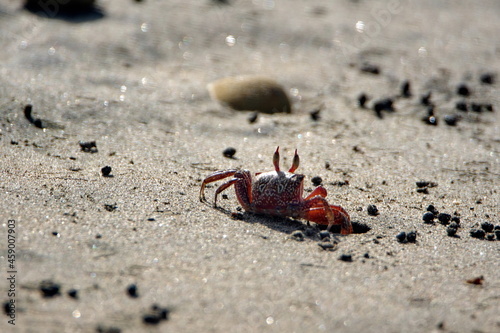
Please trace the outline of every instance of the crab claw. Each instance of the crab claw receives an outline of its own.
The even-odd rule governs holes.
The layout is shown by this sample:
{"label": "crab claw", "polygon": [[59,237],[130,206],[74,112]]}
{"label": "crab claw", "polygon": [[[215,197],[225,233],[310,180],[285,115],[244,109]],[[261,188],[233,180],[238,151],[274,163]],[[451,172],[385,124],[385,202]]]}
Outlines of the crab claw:
{"label": "crab claw", "polygon": [[346,235],[353,233],[353,230],[349,215],[341,206],[330,205],[331,210],[333,214],[333,223],[329,223],[327,215],[328,215],[324,207],[317,207],[313,208],[306,213],[306,219],[309,221],[324,225],[328,225],[327,231],[334,225],[341,225],[341,234]]}

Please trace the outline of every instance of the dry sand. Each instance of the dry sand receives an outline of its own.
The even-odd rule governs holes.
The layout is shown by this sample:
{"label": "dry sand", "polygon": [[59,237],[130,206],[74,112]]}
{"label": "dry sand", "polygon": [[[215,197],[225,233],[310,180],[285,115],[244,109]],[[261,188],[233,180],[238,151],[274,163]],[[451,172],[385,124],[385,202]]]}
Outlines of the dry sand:
{"label": "dry sand", "polygon": [[[486,221],[500,226],[499,201],[500,167],[499,84],[481,84],[478,77],[484,72],[500,73],[499,1],[313,1],[230,1],[230,5],[217,5],[209,1],[100,1],[104,15],[71,20],[42,18],[20,9],[19,1],[0,1],[0,240],[2,304],[15,298],[15,327],[8,323],[9,317],[1,313],[1,332],[116,332],[161,331],[180,332],[432,332],[498,332],[500,328],[500,242],[470,238],[469,231]],[[232,188],[220,202],[225,212],[198,201],[200,182],[214,170],[241,167],[257,172],[272,170],[272,153],[279,144],[283,163],[290,165],[295,147],[299,150],[306,191],[312,190],[311,177],[320,176],[333,204],[343,205],[354,220],[372,227],[367,233],[332,237],[333,250],[322,250],[317,229],[301,221],[243,214],[243,221],[230,218],[239,206]],[[276,79],[289,90],[295,111],[291,114],[261,115],[254,124],[248,122],[249,113],[226,110],[209,99],[206,84],[223,76],[262,73]],[[438,210],[461,217],[457,237],[448,237],[444,224],[423,224],[422,217],[430,203]],[[403,80],[411,81],[412,98],[394,98],[395,112],[383,112],[382,120],[370,109],[375,99],[398,96]],[[15,220],[15,297],[8,297],[8,220]],[[169,310],[169,319],[156,325],[144,325],[143,318],[154,303]],[[419,97],[431,90],[438,127],[420,121],[427,112]],[[459,112],[454,103],[464,99],[469,103],[493,104],[494,112]],[[49,122],[50,128],[38,129],[23,116],[23,107],[33,103],[33,116]],[[60,295],[42,298],[40,283],[47,279],[60,286]],[[402,231],[417,231],[416,243],[399,243],[395,236]],[[417,193],[416,181],[424,180],[438,183],[426,193]],[[96,140],[98,153],[83,152],[78,143]],[[473,92],[467,99],[457,95],[455,87],[464,82]],[[458,113],[462,118],[456,126],[446,126],[443,115]],[[379,75],[359,71],[364,62],[379,66]],[[365,109],[358,108],[357,96],[364,91],[370,98]],[[237,148],[236,159],[225,158],[221,151],[230,146]],[[308,112],[322,105],[320,121],[313,121]],[[307,234],[302,243],[289,237],[297,229]],[[102,177],[100,168],[111,165],[113,177]],[[368,204],[377,205],[380,215],[368,216]],[[130,297],[126,289],[135,283],[139,297]],[[484,276],[482,285],[468,284],[467,279]],[[352,254],[352,263],[337,260],[343,254]],[[209,201],[213,201],[214,185],[206,190]],[[72,289],[78,290],[76,300],[66,293]]]}

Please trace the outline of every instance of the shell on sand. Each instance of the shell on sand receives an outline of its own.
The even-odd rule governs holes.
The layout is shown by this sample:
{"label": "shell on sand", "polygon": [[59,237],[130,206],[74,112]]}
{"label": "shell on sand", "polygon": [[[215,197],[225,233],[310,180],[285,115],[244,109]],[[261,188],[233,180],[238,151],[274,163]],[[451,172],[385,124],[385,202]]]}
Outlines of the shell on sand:
{"label": "shell on sand", "polygon": [[217,80],[207,85],[207,87],[212,99],[221,103],[231,108],[236,110],[259,111],[264,113],[291,112],[291,107],[289,99],[282,86],[272,79],[262,76],[238,76],[236,77],[228,77]]}

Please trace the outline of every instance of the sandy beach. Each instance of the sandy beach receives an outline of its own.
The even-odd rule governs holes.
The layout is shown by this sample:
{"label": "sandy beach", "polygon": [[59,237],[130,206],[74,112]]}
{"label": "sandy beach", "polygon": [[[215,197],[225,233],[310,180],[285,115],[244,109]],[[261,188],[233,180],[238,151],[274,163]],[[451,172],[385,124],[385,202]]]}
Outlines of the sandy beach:
{"label": "sandy beach", "polygon": [[[1,0],[0,5],[0,229],[1,332],[500,332],[500,93],[500,20],[500,3],[494,0],[474,1],[362,1],[235,0],[223,1],[97,1],[97,7],[83,14],[62,14],[56,0],[36,12],[24,10],[21,1]],[[291,166],[295,148],[301,157],[297,173],[303,174],[305,197],[314,190],[313,177],[320,177],[330,204],[343,206],[356,226],[353,235],[340,235],[337,228],[327,237],[317,225],[303,220],[255,215],[241,209],[232,186],[218,197],[219,210],[211,206],[221,180],[206,187],[207,204],[199,201],[200,183],[214,171],[237,168],[258,172],[273,171],[273,153],[279,145],[283,168]],[[238,75],[264,75],[281,83],[290,100],[292,113],[266,114],[232,110],[211,99],[206,85],[218,79]],[[232,159],[222,154],[229,146],[236,150]]]}

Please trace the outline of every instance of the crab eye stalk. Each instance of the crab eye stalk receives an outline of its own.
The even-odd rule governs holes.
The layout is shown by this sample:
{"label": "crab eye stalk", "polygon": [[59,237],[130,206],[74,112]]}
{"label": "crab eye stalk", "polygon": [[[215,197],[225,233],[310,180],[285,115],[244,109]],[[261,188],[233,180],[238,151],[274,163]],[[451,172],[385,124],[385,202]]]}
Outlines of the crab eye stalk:
{"label": "crab eye stalk", "polygon": [[298,168],[299,164],[300,161],[299,156],[297,152],[297,149],[295,149],[295,152],[292,165],[290,169],[289,170],[290,173],[292,173]]}
{"label": "crab eye stalk", "polygon": [[279,162],[280,157],[279,152],[279,146],[278,146],[274,154],[273,158],[273,162],[275,169],[276,172],[278,172],[280,171]]}

